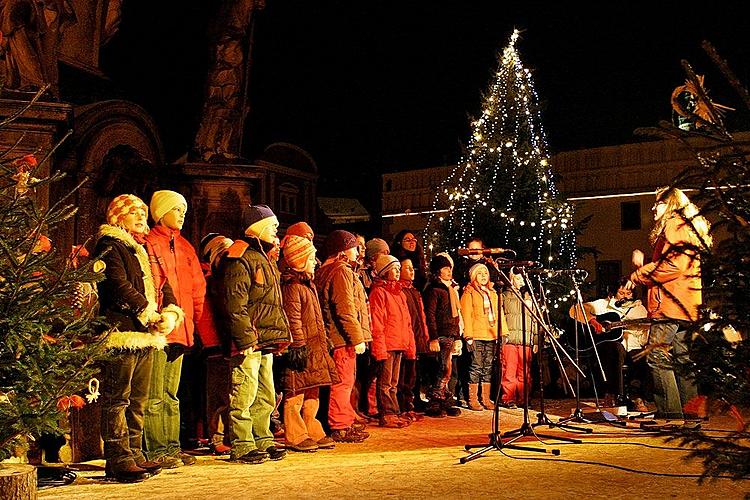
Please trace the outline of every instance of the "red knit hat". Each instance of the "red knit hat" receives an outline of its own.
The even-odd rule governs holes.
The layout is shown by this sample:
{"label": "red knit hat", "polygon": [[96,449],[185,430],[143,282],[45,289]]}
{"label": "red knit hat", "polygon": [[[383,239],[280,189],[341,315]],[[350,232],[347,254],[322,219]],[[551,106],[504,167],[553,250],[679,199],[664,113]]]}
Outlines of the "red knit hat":
{"label": "red knit hat", "polygon": [[302,271],[304,269],[311,255],[315,254],[316,250],[311,241],[305,237],[293,235],[287,235],[285,238],[285,244],[283,248],[283,257],[287,264],[293,269]]}
{"label": "red knit hat", "polygon": [[132,208],[142,208],[148,217],[149,208],[141,199],[134,195],[130,194],[123,194],[114,198],[108,207],[106,216],[108,225],[120,225],[123,218],[129,214]]}
{"label": "red knit hat", "polygon": [[326,237],[325,246],[328,258],[332,257],[351,248],[357,247],[358,243],[355,236],[351,233],[345,230],[334,230]]}
{"label": "red knit hat", "polygon": [[309,239],[311,242],[314,238],[314,231],[306,222],[302,221],[291,225],[287,229],[285,235],[289,236],[293,235],[303,237]]}

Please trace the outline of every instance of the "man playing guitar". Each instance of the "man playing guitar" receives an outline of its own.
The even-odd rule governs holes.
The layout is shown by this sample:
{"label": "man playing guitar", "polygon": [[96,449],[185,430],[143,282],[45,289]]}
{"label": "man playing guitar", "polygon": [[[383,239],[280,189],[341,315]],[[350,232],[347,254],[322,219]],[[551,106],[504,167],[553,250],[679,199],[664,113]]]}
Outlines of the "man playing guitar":
{"label": "man playing guitar", "polygon": [[[607,381],[604,385],[603,406],[608,407],[617,406],[625,401],[624,394],[622,368],[625,362],[627,351],[641,349],[645,341],[644,330],[636,325],[624,325],[620,322],[628,322],[646,318],[647,311],[640,301],[633,298],[633,291],[625,287],[627,280],[622,279],[616,293],[605,298],[583,303],[585,317],[578,305],[572,306],[569,311],[570,317],[581,323],[585,334],[579,336],[579,349],[588,335],[584,325],[587,321],[592,330],[597,349]],[[647,411],[642,400],[634,402],[635,411]],[[584,349],[591,349],[590,339]]]}

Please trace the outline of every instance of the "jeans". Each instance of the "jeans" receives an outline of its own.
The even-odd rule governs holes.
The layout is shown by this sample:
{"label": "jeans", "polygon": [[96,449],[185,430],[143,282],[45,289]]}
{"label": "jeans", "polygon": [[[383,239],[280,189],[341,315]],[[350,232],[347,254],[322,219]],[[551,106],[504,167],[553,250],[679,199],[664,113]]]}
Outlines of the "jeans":
{"label": "jeans", "polygon": [[144,413],[148,398],[151,376],[153,348],[130,351],[124,351],[113,354],[104,362],[103,368],[101,418],[101,435],[104,442],[104,454],[108,469],[115,470],[134,465],[145,460],[141,449],[144,424]]}
{"label": "jeans", "polygon": [[490,383],[493,369],[495,356],[496,342],[491,340],[475,340],[471,363],[469,371],[469,380],[471,384],[484,383]]}
{"label": "jeans", "polygon": [[[653,323],[650,329],[649,345],[655,344],[663,346],[652,349],[647,356],[647,363],[651,369],[654,385],[653,389],[654,399],[657,409],[657,416],[664,418],[683,419],[683,405],[697,395],[697,387],[693,375],[689,372],[688,345],[686,339],[688,333],[686,324],[676,321]],[[671,346],[671,354],[666,350]]]}
{"label": "jeans", "polygon": [[179,387],[183,358],[182,349],[169,344],[164,350],[155,351],[153,358],[153,364],[148,403],[145,414],[144,437],[144,450],[148,459],[153,460],[165,455],[175,456],[180,452],[180,405],[177,393]]}
{"label": "jeans", "polygon": [[380,362],[381,364],[377,381],[377,395],[379,414],[381,418],[386,415],[395,414],[399,414],[400,412],[397,395],[400,367],[403,351],[388,351],[386,359]]}
{"label": "jeans", "polygon": [[399,406],[402,412],[414,411],[415,407],[414,401],[416,397],[420,397],[418,393],[419,389],[417,375],[417,360],[412,360],[402,357],[399,375],[398,393]]}
{"label": "jeans", "polygon": [[228,432],[232,446],[231,459],[235,459],[257,449],[263,451],[273,445],[273,434],[270,428],[271,414],[275,407],[276,398],[273,379],[273,355],[255,351],[247,355],[234,356],[230,361],[231,373],[231,384],[229,398],[229,416],[230,424]]}
{"label": "jeans", "polygon": [[438,340],[440,347],[440,352],[436,353],[438,358],[438,370],[434,385],[431,392],[431,398],[442,400],[447,398],[449,394],[448,384],[451,378],[453,365],[452,352],[454,340],[452,337],[439,337]]}

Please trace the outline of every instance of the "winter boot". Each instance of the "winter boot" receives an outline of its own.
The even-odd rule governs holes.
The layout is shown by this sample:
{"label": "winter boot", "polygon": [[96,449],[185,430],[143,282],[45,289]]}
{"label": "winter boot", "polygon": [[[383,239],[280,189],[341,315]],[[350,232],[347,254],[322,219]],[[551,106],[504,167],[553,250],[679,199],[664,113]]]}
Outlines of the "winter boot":
{"label": "winter boot", "polygon": [[481,411],[484,409],[482,405],[479,404],[478,397],[478,393],[479,385],[476,383],[469,384],[468,399],[468,409],[474,411]]}
{"label": "winter boot", "polygon": [[481,403],[483,407],[489,410],[494,409],[494,404],[491,400],[491,383],[482,383]]}

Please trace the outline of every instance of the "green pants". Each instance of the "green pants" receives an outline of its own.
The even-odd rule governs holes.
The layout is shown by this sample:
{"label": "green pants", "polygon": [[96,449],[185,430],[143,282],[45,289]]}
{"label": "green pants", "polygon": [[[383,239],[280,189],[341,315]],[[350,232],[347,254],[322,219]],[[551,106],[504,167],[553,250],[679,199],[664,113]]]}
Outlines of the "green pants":
{"label": "green pants", "polygon": [[264,451],[273,444],[273,435],[270,429],[270,418],[275,405],[275,393],[272,369],[273,362],[272,354],[262,354],[258,352],[254,352],[246,356],[235,356],[230,360],[231,372],[231,381],[229,397],[229,418],[230,422],[229,435],[232,447],[231,458],[235,459],[256,449]]}
{"label": "green pants", "polygon": [[180,408],[177,393],[180,381],[183,356],[182,349],[169,345],[163,351],[159,350],[154,353],[148,402],[145,413],[144,438],[144,451],[147,458],[153,460],[165,455],[175,456],[181,451],[180,440]]}

